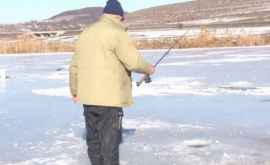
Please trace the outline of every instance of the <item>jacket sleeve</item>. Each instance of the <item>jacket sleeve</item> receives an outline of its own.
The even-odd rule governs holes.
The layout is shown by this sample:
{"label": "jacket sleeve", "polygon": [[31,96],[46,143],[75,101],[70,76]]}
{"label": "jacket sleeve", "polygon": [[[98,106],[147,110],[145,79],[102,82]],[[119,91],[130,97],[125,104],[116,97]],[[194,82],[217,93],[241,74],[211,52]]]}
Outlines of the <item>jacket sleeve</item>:
{"label": "jacket sleeve", "polygon": [[75,53],[72,58],[72,60],[70,64],[69,71],[69,77],[70,91],[73,97],[76,97],[77,95],[77,80],[78,82],[77,78],[78,80],[77,75],[78,75],[77,72],[78,72],[77,57],[76,53]]}
{"label": "jacket sleeve", "polygon": [[144,59],[138,52],[134,44],[128,35],[128,33],[127,32],[123,32],[118,36],[119,38],[118,42],[116,46],[116,54],[122,63],[123,63],[127,70],[139,73],[150,74],[151,70],[150,69],[150,64],[144,60]]}

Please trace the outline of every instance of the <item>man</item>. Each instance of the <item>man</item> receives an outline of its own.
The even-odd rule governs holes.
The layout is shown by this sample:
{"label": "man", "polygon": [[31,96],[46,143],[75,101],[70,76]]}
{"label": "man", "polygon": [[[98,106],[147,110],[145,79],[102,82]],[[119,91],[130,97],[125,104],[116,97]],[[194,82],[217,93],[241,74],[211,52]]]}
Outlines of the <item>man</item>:
{"label": "man", "polygon": [[137,51],[129,37],[126,29],[122,22],[124,19],[124,12],[120,3],[116,0],[109,0],[103,12],[103,16],[99,20],[84,31],[80,36],[76,44],[76,50],[70,66],[70,87],[72,96],[75,101],[83,104],[87,135],[88,155],[92,165],[119,165],[119,146],[121,141],[122,129],[122,117],[123,115],[122,108],[132,105],[133,101],[132,96],[132,91],[131,72],[147,74],[154,74],[154,69],[153,65],[148,64]]}

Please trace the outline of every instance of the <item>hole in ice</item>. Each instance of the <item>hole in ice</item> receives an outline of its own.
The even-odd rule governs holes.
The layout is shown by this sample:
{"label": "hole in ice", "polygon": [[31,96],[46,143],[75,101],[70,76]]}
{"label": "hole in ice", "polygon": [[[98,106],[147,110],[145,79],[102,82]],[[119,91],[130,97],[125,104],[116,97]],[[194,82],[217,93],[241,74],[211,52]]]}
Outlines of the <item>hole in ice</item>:
{"label": "hole in ice", "polygon": [[258,88],[254,86],[255,85],[249,82],[240,81],[238,82],[230,83],[229,85],[221,86],[218,88],[232,91],[240,91],[244,92],[248,91],[257,90]]}
{"label": "hole in ice", "polygon": [[188,140],[184,141],[184,144],[189,147],[196,148],[200,148],[209,146],[211,143],[211,141],[207,140],[197,139],[193,139],[195,140]]}

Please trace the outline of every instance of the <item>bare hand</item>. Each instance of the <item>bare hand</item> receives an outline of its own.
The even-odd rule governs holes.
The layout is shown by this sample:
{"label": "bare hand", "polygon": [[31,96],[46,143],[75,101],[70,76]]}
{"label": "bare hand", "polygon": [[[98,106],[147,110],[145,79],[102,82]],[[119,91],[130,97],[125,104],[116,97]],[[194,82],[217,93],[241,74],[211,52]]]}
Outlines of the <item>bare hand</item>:
{"label": "bare hand", "polygon": [[77,96],[72,96],[72,101],[75,103],[77,103],[79,100]]}

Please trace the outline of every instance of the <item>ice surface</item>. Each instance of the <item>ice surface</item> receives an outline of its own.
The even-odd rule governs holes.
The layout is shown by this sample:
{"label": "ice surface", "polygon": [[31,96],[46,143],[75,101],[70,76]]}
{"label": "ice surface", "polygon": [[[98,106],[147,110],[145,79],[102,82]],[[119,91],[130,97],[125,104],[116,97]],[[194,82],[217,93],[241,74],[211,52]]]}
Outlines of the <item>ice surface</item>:
{"label": "ice surface", "polygon": [[[270,123],[269,119],[270,81],[269,73],[270,67],[270,46],[263,47],[235,48],[199,49],[173,50],[158,68],[151,84],[144,84],[140,87],[133,86],[136,105],[126,110],[123,122],[124,128],[124,140],[121,146],[121,165],[178,165],[182,164],[189,165],[199,164],[204,165],[268,165],[270,160]],[[71,58],[70,53],[63,55],[45,55],[41,54],[20,56],[16,55],[6,56],[0,56],[0,69],[6,69],[9,77],[4,83],[0,82],[0,129],[2,133],[0,137],[0,165],[89,165],[86,151],[84,123],[82,107],[73,103],[70,99],[68,84],[68,65]],[[154,62],[167,50],[150,50],[142,52],[149,62]],[[140,75],[134,74],[134,83],[140,79]]]}

